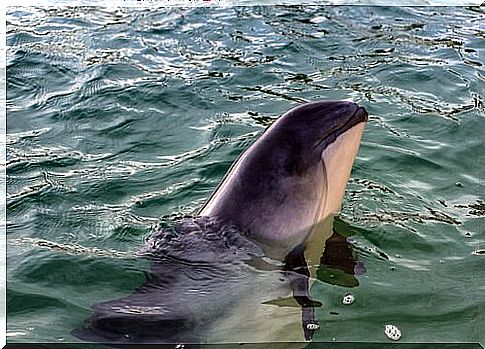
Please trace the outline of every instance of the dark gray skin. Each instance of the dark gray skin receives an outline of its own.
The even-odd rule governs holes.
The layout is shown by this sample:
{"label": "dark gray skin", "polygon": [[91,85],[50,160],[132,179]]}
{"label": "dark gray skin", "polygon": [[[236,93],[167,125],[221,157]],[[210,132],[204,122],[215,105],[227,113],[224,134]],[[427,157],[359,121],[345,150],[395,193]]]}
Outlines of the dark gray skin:
{"label": "dark gray skin", "polygon": [[[324,219],[328,212],[323,212],[322,204],[328,199],[336,202],[342,199],[343,193],[334,193],[334,197],[325,197],[331,176],[347,176],[342,173],[330,173],[329,165],[322,161],[322,154],[336,139],[358,124],[363,124],[367,119],[367,111],[354,103],[342,101],[318,101],[297,107],[282,115],[235,163],[213,195],[198,213],[203,216],[216,216],[245,229],[251,237],[265,247],[265,252],[278,259],[284,258],[288,252],[303,241],[308,233],[305,228],[313,226],[320,220]],[[349,172],[353,161],[352,157],[341,161],[351,163],[347,165]]]}
{"label": "dark gray skin", "polygon": [[[301,307],[301,325],[305,339],[310,341],[313,331],[307,329],[307,324],[316,323],[312,309],[320,304],[311,300],[308,291],[309,272],[305,252],[320,223],[339,205],[343,195],[342,183],[346,183],[362,131],[353,126],[365,123],[367,116],[365,110],[350,102],[319,101],[294,108],[282,116],[238,159],[215,192],[198,214],[199,218],[188,219],[154,233],[148,240],[144,252],[151,260],[151,271],[145,283],[127,297],[94,305],[94,314],[89,320],[86,327],[73,331],[73,335],[87,341],[115,344],[154,343],[198,343],[211,341],[207,335],[218,325],[224,325],[224,319],[246,304],[269,304],[289,292]],[[335,177],[342,176],[342,180],[335,180],[329,176],[329,170],[344,168],[346,173],[331,173]],[[351,143],[354,148],[348,155],[341,148]],[[281,263],[267,264],[266,256]],[[345,134],[349,134],[350,143],[342,142]],[[281,268],[281,272],[275,273],[274,268]]]}

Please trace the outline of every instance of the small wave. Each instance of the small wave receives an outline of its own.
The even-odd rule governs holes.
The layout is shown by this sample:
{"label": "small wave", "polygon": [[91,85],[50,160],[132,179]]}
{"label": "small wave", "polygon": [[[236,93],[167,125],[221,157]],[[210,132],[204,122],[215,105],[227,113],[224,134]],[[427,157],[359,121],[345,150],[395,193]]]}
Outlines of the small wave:
{"label": "small wave", "polygon": [[100,257],[128,259],[138,258],[134,252],[117,251],[112,249],[108,250],[105,250],[94,247],[86,247],[76,244],[66,244],[58,243],[43,239],[23,237],[25,238],[9,239],[9,244],[22,246],[23,245],[29,245],[33,247],[41,248],[72,255],[81,255],[93,257]]}

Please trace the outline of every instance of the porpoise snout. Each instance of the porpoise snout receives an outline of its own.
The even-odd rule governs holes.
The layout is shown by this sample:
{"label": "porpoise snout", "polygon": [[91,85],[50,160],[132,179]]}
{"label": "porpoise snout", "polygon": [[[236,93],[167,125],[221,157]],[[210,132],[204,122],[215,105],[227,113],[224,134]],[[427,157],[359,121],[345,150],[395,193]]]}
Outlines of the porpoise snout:
{"label": "porpoise snout", "polygon": [[359,121],[364,122],[368,121],[368,114],[365,108],[355,103],[354,103],[356,107],[356,111],[354,113],[354,118],[357,118]]}

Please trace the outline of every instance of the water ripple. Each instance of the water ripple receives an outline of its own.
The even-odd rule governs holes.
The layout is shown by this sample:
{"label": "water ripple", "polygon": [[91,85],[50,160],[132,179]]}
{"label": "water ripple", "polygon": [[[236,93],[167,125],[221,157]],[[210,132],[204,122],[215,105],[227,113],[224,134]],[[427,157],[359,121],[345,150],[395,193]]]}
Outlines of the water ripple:
{"label": "water ripple", "polygon": [[[353,235],[355,251],[368,272],[359,278],[355,306],[344,311],[332,303],[333,296],[339,305],[343,289],[315,281],[313,293],[325,302],[318,317],[327,324],[317,340],[367,340],[382,341],[381,337],[372,337],[388,319],[402,320],[411,341],[434,339],[457,342],[475,340],[478,332],[470,323],[481,302],[469,295],[480,275],[479,223],[484,214],[476,155],[481,153],[480,133],[485,109],[480,87],[485,75],[479,53],[485,36],[479,24],[484,11],[473,7],[290,6],[190,7],[185,8],[9,7],[7,14],[7,217],[9,293],[17,298],[9,307],[8,340],[42,342],[50,338],[69,338],[68,332],[82,321],[91,301],[129,292],[140,283],[143,268],[128,256],[141,244],[150,227],[159,221],[193,213],[202,205],[232,163],[281,113],[300,103],[316,99],[351,99],[365,106],[370,116],[340,215]],[[51,290],[45,307],[30,301]],[[426,334],[419,321],[427,321]]]}

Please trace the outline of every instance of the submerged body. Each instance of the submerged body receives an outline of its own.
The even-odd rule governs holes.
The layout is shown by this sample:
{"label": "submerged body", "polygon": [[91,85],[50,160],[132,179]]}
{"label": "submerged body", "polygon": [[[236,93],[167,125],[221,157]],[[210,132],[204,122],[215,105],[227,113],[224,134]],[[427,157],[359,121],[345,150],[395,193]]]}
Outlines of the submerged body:
{"label": "submerged body", "polygon": [[309,297],[309,278],[319,264],[325,242],[332,234],[332,217],[339,211],[351,168],[357,152],[367,115],[364,109],[351,102],[318,101],[294,108],[280,117],[235,163],[214,193],[195,218],[185,220],[155,233],[148,240],[143,252],[151,258],[151,272],[145,284],[125,298],[93,305],[95,313],[85,328],[74,331],[74,335],[85,340],[109,343],[158,343],[273,342],[277,341],[296,342],[312,339],[313,331],[318,327],[312,309],[320,304]]}

